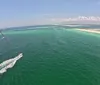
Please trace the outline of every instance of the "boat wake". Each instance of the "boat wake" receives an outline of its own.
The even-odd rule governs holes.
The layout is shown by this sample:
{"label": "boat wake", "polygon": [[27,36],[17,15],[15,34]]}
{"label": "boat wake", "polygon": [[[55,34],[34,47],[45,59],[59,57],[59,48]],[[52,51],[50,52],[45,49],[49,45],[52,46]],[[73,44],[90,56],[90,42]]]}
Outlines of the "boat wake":
{"label": "boat wake", "polygon": [[2,74],[6,72],[8,68],[12,68],[16,63],[19,59],[23,57],[23,54],[21,52],[19,55],[14,58],[12,58],[1,63],[0,66],[0,74]]}

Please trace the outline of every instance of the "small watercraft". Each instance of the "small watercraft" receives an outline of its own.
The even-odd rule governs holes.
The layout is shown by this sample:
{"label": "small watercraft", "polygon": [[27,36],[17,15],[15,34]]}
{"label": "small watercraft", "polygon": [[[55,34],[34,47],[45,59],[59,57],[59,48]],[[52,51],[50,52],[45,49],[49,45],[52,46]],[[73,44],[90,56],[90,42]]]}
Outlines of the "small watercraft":
{"label": "small watercraft", "polygon": [[8,68],[12,68],[19,59],[23,57],[23,54],[21,52],[19,55],[14,58],[12,58],[1,63],[0,66],[0,74],[2,74],[6,72]]}

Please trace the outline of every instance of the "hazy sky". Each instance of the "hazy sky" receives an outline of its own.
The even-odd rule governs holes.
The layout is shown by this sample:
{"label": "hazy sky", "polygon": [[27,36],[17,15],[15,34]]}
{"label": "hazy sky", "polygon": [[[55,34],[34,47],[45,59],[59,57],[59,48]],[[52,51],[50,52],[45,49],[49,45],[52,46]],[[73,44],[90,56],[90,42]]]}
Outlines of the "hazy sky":
{"label": "hazy sky", "polygon": [[3,27],[17,26],[26,25],[43,24],[47,23],[51,23],[51,19],[54,18],[65,18],[69,17],[86,16],[100,16],[100,0],[0,0],[0,28]]}

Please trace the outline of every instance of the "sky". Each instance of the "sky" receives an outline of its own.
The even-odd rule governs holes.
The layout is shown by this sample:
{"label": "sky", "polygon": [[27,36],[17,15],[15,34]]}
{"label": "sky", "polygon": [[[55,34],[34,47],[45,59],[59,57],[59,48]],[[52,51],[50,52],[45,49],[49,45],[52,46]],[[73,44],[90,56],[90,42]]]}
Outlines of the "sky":
{"label": "sky", "polygon": [[57,23],[57,20],[56,22],[52,21],[52,19],[65,18],[72,17],[85,16],[89,17],[87,16],[99,16],[100,18],[100,0],[0,0],[0,28],[10,27],[17,26],[33,25],[40,24],[50,24]]}

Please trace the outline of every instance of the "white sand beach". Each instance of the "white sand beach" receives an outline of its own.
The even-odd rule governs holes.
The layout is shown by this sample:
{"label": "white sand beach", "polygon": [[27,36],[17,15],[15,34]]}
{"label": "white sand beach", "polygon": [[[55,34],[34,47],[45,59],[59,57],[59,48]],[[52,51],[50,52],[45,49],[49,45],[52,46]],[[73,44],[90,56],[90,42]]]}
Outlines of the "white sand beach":
{"label": "white sand beach", "polygon": [[100,29],[88,29],[82,28],[84,29],[75,29],[77,30],[87,32],[100,34]]}

